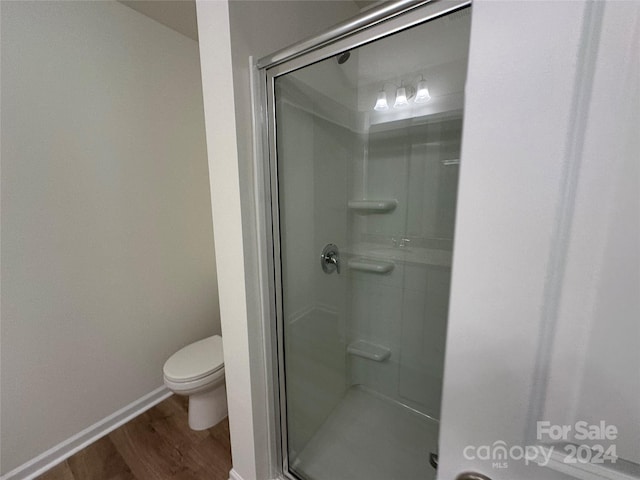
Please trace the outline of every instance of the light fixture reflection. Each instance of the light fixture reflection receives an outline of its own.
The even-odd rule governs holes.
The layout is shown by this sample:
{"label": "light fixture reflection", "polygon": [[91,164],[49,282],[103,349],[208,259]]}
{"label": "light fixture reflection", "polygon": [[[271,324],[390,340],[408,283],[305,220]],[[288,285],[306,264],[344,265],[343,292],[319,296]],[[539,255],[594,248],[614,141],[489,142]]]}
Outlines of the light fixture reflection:
{"label": "light fixture reflection", "polygon": [[389,105],[388,107],[386,92],[382,90],[378,93],[376,102],[373,110],[380,111],[384,111],[389,109]]}
{"label": "light fixture reflection", "polygon": [[410,103],[408,103],[407,93],[405,87],[399,87],[396,92],[396,95],[394,104],[394,108],[398,108],[406,106]]}
{"label": "light fixture reflection", "polygon": [[416,92],[415,103],[425,103],[431,99],[429,91],[426,80],[422,79],[417,85]]}

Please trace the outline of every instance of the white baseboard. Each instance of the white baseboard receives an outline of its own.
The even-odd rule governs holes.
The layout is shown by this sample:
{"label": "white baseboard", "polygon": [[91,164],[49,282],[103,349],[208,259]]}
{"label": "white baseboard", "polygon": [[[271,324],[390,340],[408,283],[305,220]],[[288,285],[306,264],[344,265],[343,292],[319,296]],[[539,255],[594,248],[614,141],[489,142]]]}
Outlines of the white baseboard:
{"label": "white baseboard", "polygon": [[38,476],[66,459],[83,448],[101,438],[125,423],[169,397],[172,394],[164,385],[128,405],[57,445],[38,456],[0,477],[0,480],[30,480]]}
{"label": "white baseboard", "polygon": [[229,473],[229,480],[243,480],[243,478],[232,468]]}

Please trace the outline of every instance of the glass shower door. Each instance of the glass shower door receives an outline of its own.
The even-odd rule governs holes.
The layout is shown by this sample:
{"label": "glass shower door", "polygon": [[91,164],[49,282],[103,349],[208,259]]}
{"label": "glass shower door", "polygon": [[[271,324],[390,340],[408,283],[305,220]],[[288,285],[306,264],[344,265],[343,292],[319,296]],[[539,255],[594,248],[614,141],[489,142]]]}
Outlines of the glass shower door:
{"label": "glass shower door", "polygon": [[272,192],[276,201],[276,274],[278,278],[279,349],[285,468],[290,475],[303,479],[332,480],[435,479],[444,355],[462,126],[463,104],[471,10],[467,8],[274,77],[273,83],[275,124]]}

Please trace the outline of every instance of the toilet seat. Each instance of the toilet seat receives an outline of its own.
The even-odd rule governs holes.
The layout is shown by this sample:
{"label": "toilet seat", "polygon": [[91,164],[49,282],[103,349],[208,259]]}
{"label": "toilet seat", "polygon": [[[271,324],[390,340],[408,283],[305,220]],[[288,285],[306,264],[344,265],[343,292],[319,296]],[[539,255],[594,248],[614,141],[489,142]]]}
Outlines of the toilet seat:
{"label": "toilet seat", "polygon": [[182,395],[191,395],[213,389],[225,382],[224,367],[210,375],[193,381],[188,381],[176,382],[169,379],[165,376],[164,379],[164,383],[172,392]]}
{"label": "toilet seat", "polygon": [[163,368],[165,383],[179,386],[192,388],[195,386],[199,387],[214,382],[220,378],[224,378],[224,365],[222,339],[219,335],[215,335],[186,346],[171,356],[165,363]]}

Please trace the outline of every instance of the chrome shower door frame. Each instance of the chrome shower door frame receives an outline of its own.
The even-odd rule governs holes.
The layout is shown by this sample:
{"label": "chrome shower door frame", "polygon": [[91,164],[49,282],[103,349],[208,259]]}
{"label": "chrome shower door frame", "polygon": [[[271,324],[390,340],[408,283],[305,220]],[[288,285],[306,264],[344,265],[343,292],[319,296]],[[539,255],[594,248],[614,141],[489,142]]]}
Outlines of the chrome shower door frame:
{"label": "chrome shower door frame", "polygon": [[289,469],[287,430],[286,390],[284,364],[283,306],[277,156],[275,97],[275,81],[278,77],[336,55],[470,6],[472,0],[437,0],[415,1],[400,0],[371,10],[320,35],[303,41],[259,60],[254,64],[254,122],[256,149],[254,169],[256,176],[256,194],[258,237],[266,254],[261,266],[265,271],[261,287],[265,305],[264,332],[267,372],[267,402],[270,406],[269,413],[275,420],[270,440],[277,447],[270,453],[277,473],[290,480],[299,480]]}

